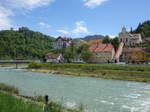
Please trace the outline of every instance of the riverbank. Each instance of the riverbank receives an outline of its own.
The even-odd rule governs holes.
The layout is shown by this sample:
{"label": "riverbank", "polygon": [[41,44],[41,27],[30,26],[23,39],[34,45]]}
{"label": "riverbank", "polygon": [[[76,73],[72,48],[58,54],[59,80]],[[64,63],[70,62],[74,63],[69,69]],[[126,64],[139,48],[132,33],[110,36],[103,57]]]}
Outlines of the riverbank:
{"label": "riverbank", "polygon": [[[29,97],[31,96],[23,96],[19,94],[19,90],[16,88],[12,86],[7,85],[2,83],[0,83],[0,112],[43,112],[44,98],[41,96]],[[49,101],[48,106],[47,104],[46,112],[62,112],[60,111],[67,112],[82,112],[79,107],[79,110],[71,109],[69,109],[63,106],[62,103],[63,102],[57,102]],[[14,107],[15,105],[15,109]]]}
{"label": "riverbank", "polygon": [[[0,67],[16,67],[16,63],[0,63]],[[27,68],[28,63],[18,63],[17,66],[19,67],[26,66]]]}
{"label": "riverbank", "polygon": [[49,73],[63,75],[84,76],[82,77],[92,77],[106,79],[124,80],[132,81],[145,82],[150,82],[150,66],[146,66],[130,65],[118,65],[106,64],[101,65],[93,64],[46,64],[30,63],[28,69],[31,71],[36,72]]}

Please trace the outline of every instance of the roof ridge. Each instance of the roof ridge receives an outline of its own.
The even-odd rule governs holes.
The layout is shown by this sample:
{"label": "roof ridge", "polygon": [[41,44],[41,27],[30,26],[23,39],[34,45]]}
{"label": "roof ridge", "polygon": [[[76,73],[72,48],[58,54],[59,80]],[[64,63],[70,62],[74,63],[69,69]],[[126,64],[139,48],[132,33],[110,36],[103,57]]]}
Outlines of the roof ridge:
{"label": "roof ridge", "polygon": [[99,45],[100,44],[96,43],[96,48],[95,46],[94,52],[95,52]]}
{"label": "roof ridge", "polygon": [[104,51],[108,45],[109,44],[104,44],[105,46],[103,50]]}

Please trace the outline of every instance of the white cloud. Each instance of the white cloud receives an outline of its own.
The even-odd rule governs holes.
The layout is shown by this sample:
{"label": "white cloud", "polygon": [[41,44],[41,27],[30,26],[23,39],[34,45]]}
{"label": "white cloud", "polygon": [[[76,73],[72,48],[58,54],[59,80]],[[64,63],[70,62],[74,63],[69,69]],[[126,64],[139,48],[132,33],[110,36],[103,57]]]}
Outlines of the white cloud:
{"label": "white cloud", "polygon": [[1,6],[0,7],[0,30],[9,29],[11,26],[12,28],[12,22],[10,18],[8,18],[14,14],[12,13],[11,10],[5,8]]}
{"label": "white cloud", "polygon": [[115,35],[109,35],[110,38],[115,38],[117,36]]}
{"label": "white cloud", "polygon": [[18,8],[16,9],[22,8],[27,9],[31,9],[43,6],[48,5],[55,0],[5,0],[5,1],[1,3],[3,5],[7,7],[14,8]]}
{"label": "white cloud", "polygon": [[109,0],[82,0],[85,2],[84,5],[90,8],[94,8],[101,5],[103,3]]}
{"label": "white cloud", "polygon": [[63,30],[57,30],[57,32],[64,34],[69,34],[69,31]]}
{"label": "white cloud", "polygon": [[76,27],[72,32],[76,34],[82,33],[83,34],[88,34],[89,32],[84,21],[80,21],[75,23]]}
{"label": "white cloud", "polygon": [[42,22],[40,22],[37,24],[41,27],[46,28],[50,28],[50,25],[46,23]]}
{"label": "white cloud", "polygon": [[24,9],[21,11],[32,10],[34,8],[40,7],[48,5],[55,0],[3,0],[5,1],[0,0],[0,30],[5,29],[7,29],[13,26],[12,23],[12,21],[10,17],[13,15],[15,15],[14,9]]}
{"label": "white cloud", "polygon": [[87,28],[86,25],[87,24],[83,21],[77,21],[79,22],[75,22],[75,28],[74,29],[66,30],[62,29],[58,30],[55,30],[59,33],[71,36],[79,36],[83,35],[88,34],[90,33]]}

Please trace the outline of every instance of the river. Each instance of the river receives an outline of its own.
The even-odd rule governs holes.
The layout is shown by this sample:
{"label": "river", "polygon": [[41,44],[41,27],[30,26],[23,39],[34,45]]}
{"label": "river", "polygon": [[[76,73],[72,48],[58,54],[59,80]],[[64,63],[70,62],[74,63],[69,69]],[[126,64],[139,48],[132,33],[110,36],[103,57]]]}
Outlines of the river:
{"label": "river", "polygon": [[51,99],[55,101],[61,101],[62,97],[63,98],[63,102],[65,106],[72,107],[72,108],[77,107],[80,103],[84,104],[86,111],[91,112],[150,112],[150,83],[143,83],[126,81],[110,80],[97,79],[95,78],[82,77],[66,76],[47,74],[34,72],[30,72],[24,69],[14,69],[14,67],[0,67],[0,82],[6,83],[14,86],[20,89],[21,93],[21,94],[30,96],[33,95],[43,95],[48,94],[50,98]]}

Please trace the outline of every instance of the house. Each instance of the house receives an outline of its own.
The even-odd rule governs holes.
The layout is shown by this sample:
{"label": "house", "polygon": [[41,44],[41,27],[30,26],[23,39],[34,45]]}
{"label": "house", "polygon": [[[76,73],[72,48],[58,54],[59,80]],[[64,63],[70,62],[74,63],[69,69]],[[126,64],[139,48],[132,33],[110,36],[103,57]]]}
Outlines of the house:
{"label": "house", "polygon": [[112,44],[104,44],[98,43],[100,44],[95,44],[91,45],[89,49],[94,55],[94,59],[91,61],[94,63],[106,63],[110,62],[113,58],[113,57],[115,54],[115,50]]}
{"label": "house", "polygon": [[150,37],[145,37],[143,40],[144,43],[150,43]]}
{"label": "house", "polygon": [[120,56],[121,59],[119,59],[125,62],[132,62],[130,63],[137,62],[149,62],[150,60],[150,49],[146,48],[141,48],[138,47],[134,48],[124,48],[122,54],[121,58]]}
{"label": "house", "polygon": [[59,36],[54,42],[53,45],[54,49],[61,49],[66,48],[71,45],[72,41],[72,39],[71,38],[63,37]]}
{"label": "house", "polygon": [[58,53],[49,52],[51,53],[47,53],[45,56],[46,62],[55,63],[65,62],[64,61],[64,56],[63,58],[62,54]]}
{"label": "house", "polygon": [[102,39],[99,39],[95,40],[87,40],[88,43],[95,44],[102,43]]}
{"label": "house", "polygon": [[119,33],[119,37],[118,37],[121,43],[122,42],[126,45],[124,46],[128,46],[136,44],[142,43],[142,41],[141,34],[130,34],[132,33],[127,32],[125,27],[123,27],[121,33]]}

